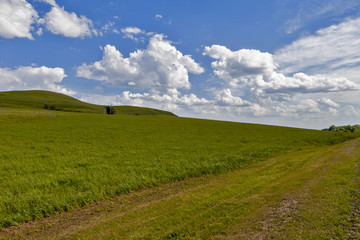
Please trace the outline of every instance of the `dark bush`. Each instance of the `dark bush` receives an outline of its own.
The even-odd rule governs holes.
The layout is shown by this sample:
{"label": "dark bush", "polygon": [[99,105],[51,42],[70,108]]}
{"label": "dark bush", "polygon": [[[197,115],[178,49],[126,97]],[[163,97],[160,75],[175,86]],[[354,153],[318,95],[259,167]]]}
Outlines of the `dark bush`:
{"label": "dark bush", "polygon": [[110,106],[105,106],[106,114],[112,115],[115,114],[115,110],[114,107]]}
{"label": "dark bush", "polygon": [[57,109],[54,105],[50,105],[46,104],[44,105],[44,109],[53,110],[57,110]]}

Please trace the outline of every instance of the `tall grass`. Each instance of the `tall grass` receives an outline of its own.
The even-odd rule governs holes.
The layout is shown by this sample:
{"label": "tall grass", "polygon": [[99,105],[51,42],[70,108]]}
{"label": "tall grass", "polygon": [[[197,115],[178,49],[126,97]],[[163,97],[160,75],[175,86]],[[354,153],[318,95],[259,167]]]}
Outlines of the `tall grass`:
{"label": "tall grass", "polygon": [[352,138],[352,134],[257,125],[159,116],[124,116],[43,111],[15,110],[1,109],[0,117],[0,228],[46,216],[124,193],[169,182],[207,174],[216,174],[248,166],[253,163],[288,150],[297,150],[315,145],[326,145]]}

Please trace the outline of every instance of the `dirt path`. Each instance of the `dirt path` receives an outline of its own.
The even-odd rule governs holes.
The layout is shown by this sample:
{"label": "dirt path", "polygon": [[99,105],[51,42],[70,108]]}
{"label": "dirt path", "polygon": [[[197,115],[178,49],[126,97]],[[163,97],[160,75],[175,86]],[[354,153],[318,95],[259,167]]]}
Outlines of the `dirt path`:
{"label": "dirt path", "polygon": [[[303,204],[307,204],[306,199],[312,198],[312,190],[324,177],[327,173],[331,165],[344,159],[349,159],[357,157],[360,158],[360,141],[357,139],[343,144],[340,148],[335,146],[336,147],[329,148],[329,156],[326,155],[322,156],[326,159],[316,173],[316,177],[312,177],[305,183],[303,187],[295,192],[285,193],[280,203],[274,207],[266,214],[262,218],[260,231],[243,235],[243,239],[272,239],[276,236],[286,236],[285,231],[288,231],[288,225],[295,221],[297,216],[301,210]],[[349,235],[351,239],[359,239],[360,235],[360,204],[360,179],[358,166],[358,162],[356,162],[355,167],[356,167],[358,176],[355,180],[359,188],[358,196],[355,199],[353,205],[353,211],[350,217],[353,223],[349,229]]]}
{"label": "dirt path", "polygon": [[74,209],[64,213],[46,218],[26,223],[19,226],[14,226],[4,229],[0,233],[0,238],[23,239],[23,238],[40,239],[61,239],[70,236],[76,232],[112,219],[116,217],[121,217],[135,211],[141,211],[141,209],[157,202],[166,200],[180,194],[185,191],[196,190],[198,185],[206,184],[205,177],[191,179],[190,181],[181,181],[143,190],[137,192],[126,194],[110,199],[101,201],[78,209]]}
{"label": "dirt path", "polygon": [[[127,238],[142,238],[139,232],[148,227],[150,232],[158,231],[161,236],[177,237],[176,233],[161,229],[162,223],[171,226],[172,218],[176,212],[179,216],[183,210],[192,213],[190,218],[178,217],[182,222],[173,223],[179,231],[185,226],[190,226],[196,230],[198,222],[207,217],[214,215],[218,218],[202,224],[206,226],[218,223],[225,213],[232,211],[229,216],[228,223],[223,223],[227,234],[223,233],[218,238],[237,239],[241,238],[252,239],[267,239],[275,231],[282,231],[292,221],[307,194],[311,194],[311,189],[327,171],[328,166],[337,161],[343,161],[360,155],[360,139],[355,139],[342,144],[323,149],[317,154],[310,151],[303,162],[289,160],[293,154],[283,158],[270,159],[252,167],[216,176],[206,176],[168,184],[127,194],[111,199],[98,202],[79,209],[75,209],[61,214],[4,229],[0,233],[0,239],[85,239],[89,238],[93,239],[112,238],[116,236],[127,236]],[[299,184],[301,191],[295,191],[290,184],[288,179],[294,179],[298,174],[304,183]],[[307,169],[311,170],[308,175],[301,175],[294,170],[302,168],[305,163],[309,165]],[[351,236],[359,236],[358,227],[353,226]],[[353,216],[353,222],[359,222],[359,216],[357,212]],[[247,229],[247,224],[251,224],[256,222],[257,226]],[[112,235],[111,229],[118,231],[117,235]],[[359,211],[355,203],[354,211]],[[271,183],[268,188],[264,183]],[[255,176],[257,180],[250,180]],[[216,210],[220,205],[222,209]],[[200,237],[204,235],[194,235]]]}

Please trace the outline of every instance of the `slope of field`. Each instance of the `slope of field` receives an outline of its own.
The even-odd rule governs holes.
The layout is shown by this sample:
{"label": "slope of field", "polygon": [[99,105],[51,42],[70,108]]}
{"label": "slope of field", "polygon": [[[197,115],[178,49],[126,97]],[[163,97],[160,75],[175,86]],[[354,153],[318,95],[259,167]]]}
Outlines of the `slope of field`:
{"label": "slope of field", "polygon": [[[104,113],[104,106],[91,104],[83,102],[69,96],[62,94],[53,92],[38,90],[34,90],[32,91],[18,91],[0,92],[0,107],[21,108],[44,109],[45,106],[50,109],[60,111],[78,112],[93,113]],[[169,112],[155,109],[139,107],[127,106],[115,106],[116,114],[125,115],[164,115],[175,116],[174,114]]]}
{"label": "slope of field", "polygon": [[257,163],[247,168],[219,175],[209,175],[164,185],[127,194],[58,215],[0,231],[0,238],[53,239],[356,239],[360,238],[359,191],[360,138],[337,145],[317,147],[296,152],[289,153]]}
{"label": "slope of field", "polygon": [[242,168],[287,151],[295,151],[314,146],[324,146],[356,137],[352,134],[237,123],[180,118],[167,116],[131,116],[91,114],[50,111],[33,111],[20,109],[6,110],[2,109],[0,115],[0,228],[66,211],[121,194],[180,180],[211,174],[220,174],[228,171]]}

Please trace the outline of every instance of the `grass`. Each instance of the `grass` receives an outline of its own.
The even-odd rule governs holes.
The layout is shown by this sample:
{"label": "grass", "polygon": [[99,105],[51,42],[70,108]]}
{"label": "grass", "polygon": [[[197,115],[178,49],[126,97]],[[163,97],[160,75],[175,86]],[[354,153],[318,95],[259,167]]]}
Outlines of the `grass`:
{"label": "grass", "polygon": [[180,180],[211,174],[221,174],[232,170],[241,169],[273,156],[289,151],[296,151],[316,146],[325,146],[354,138],[354,134],[299,129],[249,124],[181,118],[166,116],[134,116],[116,115],[112,116],[97,114],[9,108],[0,108],[0,228],[18,224],[83,206],[93,202],[146,188]]}
{"label": "grass", "polygon": [[[53,92],[38,90],[33,90],[31,91],[16,91],[0,92],[0,107],[22,108],[43,109],[46,105],[46,108],[58,111],[79,112],[104,114],[104,106],[91,104],[83,102],[69,96],[62,94]],[[156,109],[140,107],[126,106],[114,106],[117,115],[164,115],[175,116],[173,113]]]}
{"label": "grass", "polygon": [[332,146],[319,146],[285,154],[259,162],[245,168],[217,175],[207,175],[126,194],[59,215],[10,229],[6,232],[0,232],[0,237],[36,239],[357,239],[359,232],[352,234],[350,230],[354,222],[359,222],[359,218],[352,215],[356,201],[360,196],[357,190],[359,186],[359,174],[357,166],[360,159],[360,138]]}

